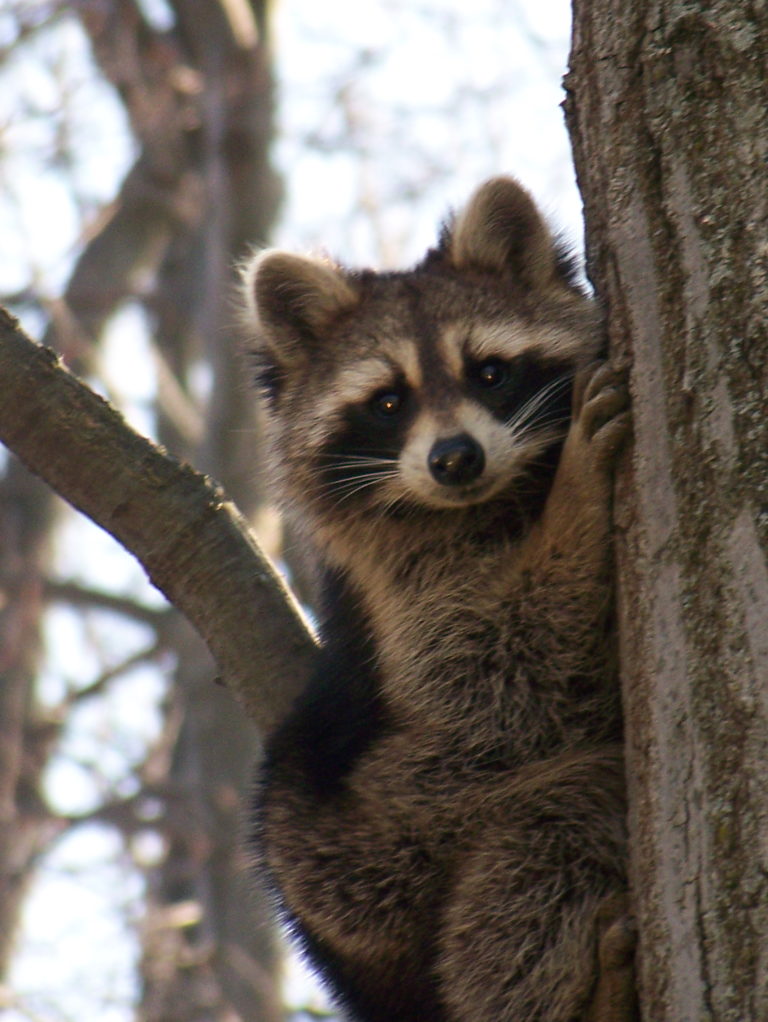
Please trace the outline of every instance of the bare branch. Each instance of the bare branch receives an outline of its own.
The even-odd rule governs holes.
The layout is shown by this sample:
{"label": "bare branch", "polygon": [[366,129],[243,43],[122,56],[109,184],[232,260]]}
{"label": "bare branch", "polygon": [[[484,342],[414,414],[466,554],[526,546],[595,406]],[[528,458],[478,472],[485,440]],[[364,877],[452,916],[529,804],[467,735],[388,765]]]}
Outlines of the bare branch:
{"label": "bare branch", "polygon": [[153,584],[188,618],[207,643],[227,685],[244,706],[251,719],[262,729],[268,729],[282,717],[302,686],[314,661],[316,646],[294,600],[256,544],[239,512],[216,485],[133,431],[113,408],[76,379],[61,363],[56,353],[29,340],[7,312],[0,310],[0,439],[64,498],[107,531],[140,560]]}
{"label": "bare branch", "polygon": [[106,611],[126,617],[161,632],[169,618],[169,611],[165,608],[158,609],[142,604],[128,596],[120,596],[71,582],[63,582],[52,580],[44,580],[43,584],[45,597],[52,601],[61,602]]}
{"label": "bare branch", "polygon": [[70,693],[66,701],[69,707],[79,704],[103,693],[112,681],[126,673],[133,668],[158,656],[163,649],[163,645],[159,642],[153,642],[120,662],[116,665],[104,671],[84,688],[76,689]]}

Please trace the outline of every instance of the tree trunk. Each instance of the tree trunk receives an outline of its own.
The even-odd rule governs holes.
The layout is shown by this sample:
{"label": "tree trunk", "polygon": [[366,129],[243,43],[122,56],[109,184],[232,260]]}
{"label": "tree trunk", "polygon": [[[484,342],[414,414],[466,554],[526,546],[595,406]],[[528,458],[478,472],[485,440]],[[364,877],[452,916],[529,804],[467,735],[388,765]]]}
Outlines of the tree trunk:
{"label": "tree trunk", "polygon": [[766,159],[768,155],[768,9],[764,3],[727,0],[694,7],[683,0],[576,0],[567,114],[586,214],[590,276],[606,308],[612,357],[630,366],[636,440],[618,476],[616,517],[622,667],[625,702],[634,901],[640,929],[639,984],[645,1022],[757,1022],[768,1017],[768,452],[766,307],[768,279]]}
{"label": "tree trunk", "polygon": [[35,698],[34,682],[40,655],[40,618],[43,605],[43,585],[53,504],[46,487],[16,462],[11,462],[0,482],[0,977],[6,973],[14,946],[14,938],[23,900],[39,856],[62,827],[47,808],[40,791],[41,780],[58,727],[54,719],[46,720]]}
{"label": "tree trunk", "polygon": [[[199,414],[199,435],[184,434],[166,404],[158,407],[159,438],[175,453],[216,476],[247,517],[260,504],[259,475],[255,462],[256,402],[242,382],[242,365],[230,330],[236,261],[253,241],[265,240],[277,210],[278,185],[268,160],[272,128],[272,78],[266,32],[267,0],[251,0],[236,7],[206,0],[170,0],[175,25],[161,37],[150,29],[130,4],[113,4],[109,19],[87,10],[84,19],[103,70],[120,90],[153,175],[174,182],[175,217],[157,268],[149,310],[154,318],[154,343],[183,400]],[[239,822],[257,754],[256,730],[228,696],[210,685],[216,671],[212,659],[189,627],[179,626],[175,635],[176,666],[172,699],[180,722],[165,780],[174,795],[158,828],[165,837],[167,854],[148,876],[148,902],[142,961],[142,992],[138,1015],[143,1022],[249,1019],[271,1022],[281,1015],[276,979],[276,953],[265,900],[246,880]],[[211,373],[210,396],[196,407],[188,383],[197,361],[204,360]],[[189,561],[197,562],[198,530],[182,535],[181,522],[167,517],[161,527],[180,537]],[[236,590],[233,565],[218,603],[221,609]],[[239,605],[230,619],[230,632],[248,627]],[[187,95],[172,87],[183,71],[194,83]],[[165,67],[172,51],[176,78]]]}

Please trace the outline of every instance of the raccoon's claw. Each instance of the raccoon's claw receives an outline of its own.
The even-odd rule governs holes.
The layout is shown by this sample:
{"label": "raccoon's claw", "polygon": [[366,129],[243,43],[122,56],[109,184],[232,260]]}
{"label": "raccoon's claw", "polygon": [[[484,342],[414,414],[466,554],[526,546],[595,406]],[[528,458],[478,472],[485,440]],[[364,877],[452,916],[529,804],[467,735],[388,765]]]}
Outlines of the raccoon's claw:
{"label": "raccoon's claw", "polygon": [[577,398],[580,402],[577,413],[580,426],[591,445],[597,445],[600,454],[607,458],[617,452],[626,437],[630,427],[629,396],[625,373],[615,370],[605,362],[591,368],[591,375],[584,374],[585,379],[579,381],[576,390]]}

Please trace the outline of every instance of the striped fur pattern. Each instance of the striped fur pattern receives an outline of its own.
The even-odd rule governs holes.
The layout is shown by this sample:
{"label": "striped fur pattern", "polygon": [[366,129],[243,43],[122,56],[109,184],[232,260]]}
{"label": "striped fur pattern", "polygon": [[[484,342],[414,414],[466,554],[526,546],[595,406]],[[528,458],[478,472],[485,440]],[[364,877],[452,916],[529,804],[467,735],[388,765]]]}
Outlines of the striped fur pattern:
{"label": "striped fur pattern", "polygon": [[[627,429],[626,392],[620,377],[599,360],[602,342],[595,305],[582,294],[527,191],[508,177],[483,184],[420,264],[407,272],[350,271],[326,261],[271,250],[254,258],[244,275],[277,491],[317,554],[322,582],[320,665],[289,717],[268,740],[255,811],[255,843],[290,928],[351,1018],[369,1022],[617,1022],[633,1017],[628,993],[604,995],[597,966],[600,935],[608,929],[622,948],[626,842],[619,699],[610,638],[610,468]],[[606,924],[606,904],[618,907]]]}

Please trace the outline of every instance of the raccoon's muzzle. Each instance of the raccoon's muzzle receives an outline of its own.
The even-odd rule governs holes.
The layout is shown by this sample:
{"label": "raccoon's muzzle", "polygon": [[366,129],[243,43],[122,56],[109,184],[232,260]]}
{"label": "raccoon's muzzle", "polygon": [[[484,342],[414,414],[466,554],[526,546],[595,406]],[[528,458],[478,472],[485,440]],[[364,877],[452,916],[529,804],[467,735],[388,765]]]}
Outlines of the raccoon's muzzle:
{"label": "raccoon's muzzle", "polygon": [[465,433],[437,441],[433,446],[428,457],[429,470],[435,480],[441,485],[450,486],[466,485],[479,478],[485,468],[485,456],[482,446],[470,435]]}

